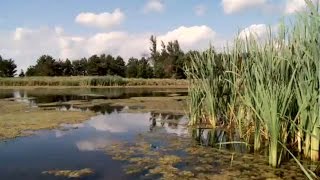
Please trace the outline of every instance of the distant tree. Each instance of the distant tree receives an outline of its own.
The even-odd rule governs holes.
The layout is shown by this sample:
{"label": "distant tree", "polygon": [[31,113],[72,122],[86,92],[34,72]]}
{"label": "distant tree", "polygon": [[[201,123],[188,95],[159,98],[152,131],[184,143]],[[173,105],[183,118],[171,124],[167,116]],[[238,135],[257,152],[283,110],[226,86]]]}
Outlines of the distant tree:
{"label": "distant tree", "polygon": [[87,65],[87,69],[88,75],[94,76],[103,75],[101,71],[101,69],[104,69],[100,67],[101,65],[101,61],[100,57],[96,56],[98,55],[95,55],[91,56],[88,60]]}
{"label": "distant tree", "polygon": [[125,77],[126,73],[126,69],[125,62],[122,57],[119,56],[118,55],[114,61],[113,67],[112,68],[115,74],[119,76]]}
{"label": "distant tree", "polygon": [[157,40],[156,36],[153,36],[153,34],[150,38],[151,45],[150,52],[151,58],[150,58],[153,65],[157,62],[160,55],[158,51],[157,50]]}
{"label": "distant tree", "polygon": [[73,70],[73,75],[78,76],[84,76],[88,75],[87,70],[87,59],[85,58],[80,59],[82,60],[76,60],[72,62]]}
{"label": "distant tree", "polygon": [[13,60],[11,59],[5,60],[7,59],[2,59],[1,55],[0,58],[0,77],[14,77],[16,73],[17,70],[16,69],[17,67]]}
{"label": "distant tree", "polygon": [[30,77],[31,76],[36,76],[37,74],[35,66],[29,66],[29,67],[26,72],[26,76]]}
{"label": "distant tree", "polygon": [[36,77],[37,76],[54,76],[58,73],[56,73],[57,69],[57,65],[54,58],[51,56],[47,55],[43,55],[37,60],[37,64],[34,66],[36,74],[35,72]]}
{"label": "distant tree", "polygon": [[21,69],[19,76],[20,77],[25,77],[25,74],[23,70]]}
{"label": "distant tree", "polygon": [[63,76],[64,67],[64,63],[63,61],[59,59],[58,61],[55,61],[52,68],[53,68],[53,72],[52,76]]}
{"label": "distant tree", "polygon": [[135,58],[130,58],[128,61],[128,63],[126,69],[126,77],[131,78],[136,78],[138,76],[139,60]]}
{"label": "distant tree", "polygon": [[136,77],[141,78],[152,78],[153,76],[153,72],[151,67],[147,59],[143,57],[139,60],[138,64],[138,68],[137,75]]}
{"label": "distant tree", "polygon": [[63,71],[62,75],[65,76],[71,76],[73,73],[73,67],[71,61],[69,59],[65,59],[67,60],[63,63]]}

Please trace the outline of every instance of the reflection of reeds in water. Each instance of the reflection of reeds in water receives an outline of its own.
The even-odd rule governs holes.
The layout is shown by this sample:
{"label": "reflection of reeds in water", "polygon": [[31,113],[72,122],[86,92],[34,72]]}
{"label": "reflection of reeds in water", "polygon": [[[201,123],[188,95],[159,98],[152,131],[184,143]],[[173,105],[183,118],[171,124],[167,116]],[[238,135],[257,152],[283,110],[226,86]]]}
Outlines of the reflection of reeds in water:
{"label": "reflection of reeds in water", "polygon": [[[259,39],[253,34],[244,39],[236,39],[231,50],[219,55],[210,49],[202,53],[192,56],[190,65],[186,70],[191,83],[189,97],[190,125],[202,123],[204,119],[209,120],[213,128],[222,127],[230,131],[237,132],[241,140],[254,145],[254,149],[259,150],[265,142],[269,148],[269,164],[275,168],[290,154],[296,160],[293,152],[299,151],[304,157],[314,161],[319,161],[320,123],[320,61],[320,48],[319,44],[320,38],[320,15],[318,10],[310,1],[306,1],[309,7],[309,11],[303,14],[296,15],[295,24],[288,26],[281,24],[277,35],[270,30],[267,38],[263,40]],[[312,178],[312,174],[301,166],[308,178]],[[203,93],[203,101],[196,100]]]}

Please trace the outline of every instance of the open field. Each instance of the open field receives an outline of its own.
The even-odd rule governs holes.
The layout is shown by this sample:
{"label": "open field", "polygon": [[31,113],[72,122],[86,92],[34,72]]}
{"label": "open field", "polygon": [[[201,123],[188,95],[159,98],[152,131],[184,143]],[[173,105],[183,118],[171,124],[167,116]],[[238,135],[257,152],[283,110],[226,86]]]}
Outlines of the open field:
{"label": "open field", "polygon": [[57,87],[61,86],[66,87],[125,87],[182,87],[187,87],[188,83],[188,80],[172,79],[144,79],[128,78],[124,78],[116,76],[74,76],[70,77],[27,77],[19,78],[21,77],[9,78],[0,78],[0,86],[8,86],[12,87],[21,86],[53,86]]}

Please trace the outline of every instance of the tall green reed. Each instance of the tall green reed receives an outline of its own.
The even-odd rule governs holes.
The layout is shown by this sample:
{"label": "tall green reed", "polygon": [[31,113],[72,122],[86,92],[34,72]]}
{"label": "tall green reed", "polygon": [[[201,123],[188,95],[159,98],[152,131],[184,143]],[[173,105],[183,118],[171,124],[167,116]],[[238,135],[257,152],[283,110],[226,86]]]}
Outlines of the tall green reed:
{"label": "tall green reed", "polygon": [[287,154],[294,155],[289,150],[293,151],[297,150],[313,161],[319,161],[320,127],[320,47],[320,19],[319,10],[310,0],[306,0],[309,10],[296,16],[294,23],[289,25],[281,22],[277,34],[268,29],[268,36],[263,39],[259,39],[253,33],[244,39],[236,38],[232,47],[218,58],[216,53],[210,50],[204,52],[191,58],[191,64],[188,78],[194,80],[190,82],[191,88],[197,81],[197,85],[204,94],[204,99],[201,106],[195,102],[189,109],[194,111],[193,107],[198,107],[199,112],[207,117],[213,117],[214,121],[210,121],[213,127],[223,125],[232,129],[236,129],[245,142],[254,144],[254,149],[259,150],[263,144],[267,144],[269,151],[269,164],[274,167],[278,166]]}

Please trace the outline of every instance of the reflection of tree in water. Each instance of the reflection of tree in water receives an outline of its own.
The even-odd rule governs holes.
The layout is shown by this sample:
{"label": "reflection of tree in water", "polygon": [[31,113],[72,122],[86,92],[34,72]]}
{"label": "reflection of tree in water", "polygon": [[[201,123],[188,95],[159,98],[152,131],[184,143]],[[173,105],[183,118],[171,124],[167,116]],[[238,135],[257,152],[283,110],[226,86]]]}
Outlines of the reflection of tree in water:
{"label": "reflection of tree in water", "polygon": [[151,112],[151,115],[149,119],[150,123],[150,129],[151,133],[157,126],[157,121],[159,126],[160,125],[162,128],[166,126],[172,129],[178,129],[180,119],[184,117],[183,115],[179,115],[170,113],[163,113]]}
{"label": "reflection of tree in water", "polygon": [[111,113],[116,111],[117,112],[122,111],[124,107],[122,106],[110,106],[110,104],[103,104],[99,105],[95,105],[89,108],[89,110],[96,112],[99,112],[103,114],[111,114]]}
{"label": "reflection of tree in water", "polygon": [[150,116],[149,121],[151,121],[150,128],[149,129],[151,133],[153,130],[156,126],[156,118],[157,116],[153,113],[151,113],[151,118]]}

